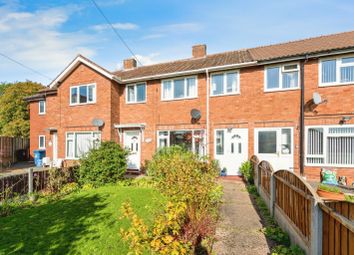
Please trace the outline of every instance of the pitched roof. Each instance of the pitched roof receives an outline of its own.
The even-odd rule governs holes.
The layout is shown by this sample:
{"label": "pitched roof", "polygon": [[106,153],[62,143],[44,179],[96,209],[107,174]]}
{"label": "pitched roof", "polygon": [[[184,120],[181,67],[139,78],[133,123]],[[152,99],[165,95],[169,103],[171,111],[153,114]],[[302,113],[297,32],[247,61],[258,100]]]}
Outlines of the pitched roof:
{"label": "pitched roof", "polygon": [[283,43],[240,50],[208,55],[203,58],[194,59],[192,58],[169,62],[145,66],[134,68],[136,69],[124,70],[120,70],[113,72],[117,76],[124,81],[124,80],[171,73],[194,70],[224,65],[239,64],[256,61],[260,62],[263,61],[274,60],[311,54],[332,51],[354,48],[354,31],[316,37]]}
{"label": "pitched roof", "polygon": [[237,64],[251,62],[252,60],[251,56],[248,51],[244,50],[240,50],[238,51],[230,51],[230,52],[207,55],[206,57],[198,58],[192,58],[186,59],[163,63],[145,66],[134,68],[136,69],[124,70],[120,70],[113,73],[123,80],[150,76],[168,73],[172,73],[195,70],[212,67],[219,66]]}
{"label": "pitched roof", "polygon": [[329,51],[340,50],[346,49],[354,47],[354,31],[335,34],[327,35],[316,37],[300,40],[277,44],[252,48],[248,49],[253,59],[257,61],[271,60],[308,54],[311,54]]}

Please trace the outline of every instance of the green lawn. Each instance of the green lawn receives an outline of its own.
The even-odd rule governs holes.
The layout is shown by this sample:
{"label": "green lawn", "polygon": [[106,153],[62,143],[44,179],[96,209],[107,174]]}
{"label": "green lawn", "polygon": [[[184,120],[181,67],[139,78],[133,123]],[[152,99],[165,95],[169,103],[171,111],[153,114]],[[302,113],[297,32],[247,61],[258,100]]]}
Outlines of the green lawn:
{"label": "green lawn", "polygon": [[63,199],[27,208],[21,208],[15,211],[12,215],[5,217],[0,217],[0,254],[127,254],[128,251],[127,246],[121,239],[119,232],[120,228],[127,226],[128,222],[117,219],[121,216],[120,209],[121,204],[129,198],[135,211],[148,222],[152,220],[155,212],[160,208],[162,197],[157,191],[149,188],[131,187],[106,186],[100,188],[68,195]]}

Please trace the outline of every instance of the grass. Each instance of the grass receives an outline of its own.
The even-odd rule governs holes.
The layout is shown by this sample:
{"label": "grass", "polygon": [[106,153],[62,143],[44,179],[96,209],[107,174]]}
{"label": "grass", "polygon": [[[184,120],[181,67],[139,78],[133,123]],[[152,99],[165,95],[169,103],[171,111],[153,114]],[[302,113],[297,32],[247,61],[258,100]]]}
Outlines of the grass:
{"label": "grass", "polygon": [[106,186],[95,189],[72,194],[56,201],[41,203],[37,205],[26,208],[20,208],[15,210],[12,215],[0,218],[0,254],[128,254],[128,245],[122,241],[119,232],[120,228],[128,227],[128,222],[124,220],[119,220],[121,203],[129,199],[136,213],[148,223],[152,222],[154,215],[161,207],[161,201],[164,201],[160,194],[156,191],[150,188],[134,187],[124,187],[113,185],[115,186]]}

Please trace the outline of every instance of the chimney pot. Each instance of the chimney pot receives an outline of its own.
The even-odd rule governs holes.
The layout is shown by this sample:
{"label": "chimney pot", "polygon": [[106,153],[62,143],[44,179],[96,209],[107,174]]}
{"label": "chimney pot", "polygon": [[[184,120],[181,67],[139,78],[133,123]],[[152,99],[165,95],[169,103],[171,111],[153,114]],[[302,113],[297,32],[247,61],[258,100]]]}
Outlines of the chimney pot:
{"label": "chimney pot", "polygon": [[206,56],[207,54],[206,49],[207,51],[207,46],[205,44],[202,44],[198,45],[194,45],[192,48],[192,54],[193,58],[201,58]]}
{"label": "chimney pot", "polygon": [[125,71],[126,70],[133,69],[137,67],[137,61],[135,59],[131,58],[132,59],[125,59],[123,62],[123,66]]}

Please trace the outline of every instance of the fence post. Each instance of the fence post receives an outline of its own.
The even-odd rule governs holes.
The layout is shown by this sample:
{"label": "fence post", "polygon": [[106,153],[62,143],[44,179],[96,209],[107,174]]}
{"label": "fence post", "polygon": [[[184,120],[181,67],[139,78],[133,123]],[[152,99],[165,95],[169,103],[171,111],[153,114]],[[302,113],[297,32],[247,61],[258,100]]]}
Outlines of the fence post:
{"label": "fence post", "polygon": [[322,255],[322,234],[323,236],[322,227],[322,211],[315,198],[312,200],[311,207],[311,224],[310,249],[310,253],[315,255],[316,254]]}
{"label": "fence post", "polygon": [[274,210],[276,195],[276,187],[274,173],[272,173],[270,179],[270,209],[269,207],[270,211],[270,215],[274,217]]}
{"label": "fence post", "polygon": [[28,171],[28,192],[29,194],[33,193],[33,168],[29,168]]}

